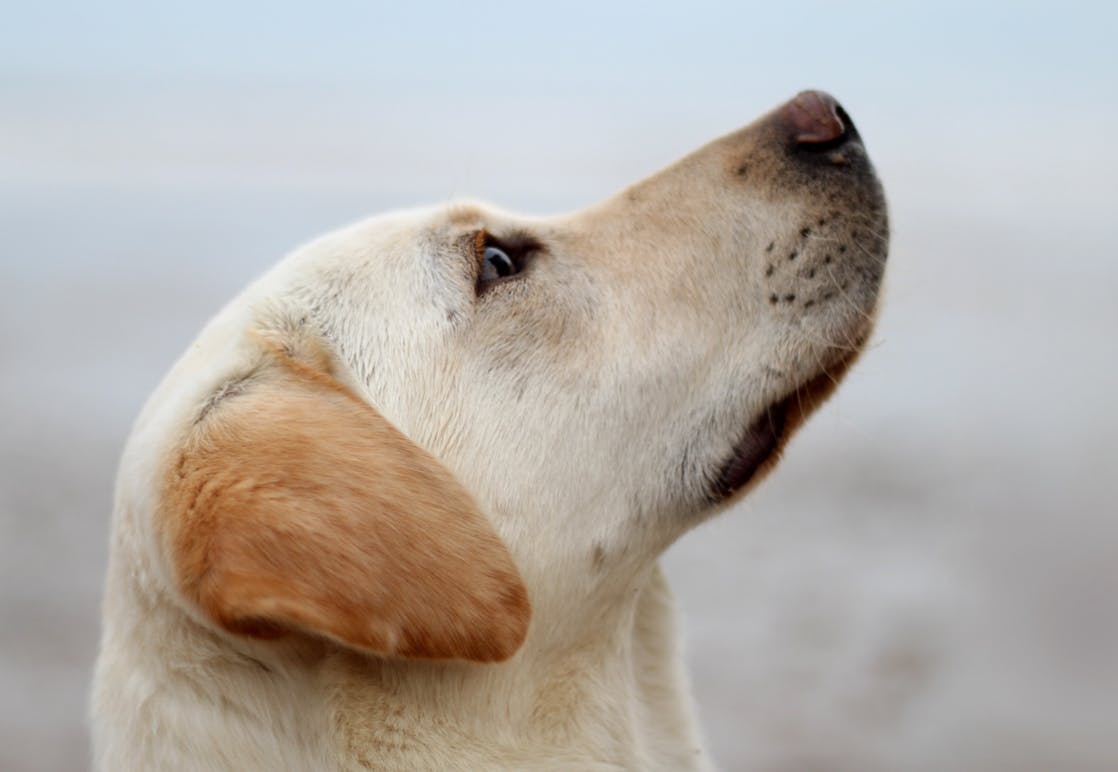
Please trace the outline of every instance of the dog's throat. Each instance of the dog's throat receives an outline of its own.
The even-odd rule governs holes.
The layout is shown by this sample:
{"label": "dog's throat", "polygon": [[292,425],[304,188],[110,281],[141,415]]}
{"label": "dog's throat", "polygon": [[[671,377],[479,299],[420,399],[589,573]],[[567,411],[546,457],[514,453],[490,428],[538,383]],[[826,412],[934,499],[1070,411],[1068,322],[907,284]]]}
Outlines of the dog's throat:
{"label": "dog's throat", "polygon": [[712,498],[716,501],[720,501],[731,496],[747,484],[777,448],[783,435],[787,418],[788,400],[782,400],[769,407],[750,425],[734,448],[729,458],[722,468],[712,490]]}

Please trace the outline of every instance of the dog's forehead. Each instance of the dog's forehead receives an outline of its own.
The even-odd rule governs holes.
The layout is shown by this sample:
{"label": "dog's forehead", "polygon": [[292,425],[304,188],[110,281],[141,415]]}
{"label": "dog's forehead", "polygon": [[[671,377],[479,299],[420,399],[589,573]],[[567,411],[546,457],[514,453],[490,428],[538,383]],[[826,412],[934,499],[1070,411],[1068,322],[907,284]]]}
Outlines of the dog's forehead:
{"label": "dog's forehead", "polygon": [[[329,333],[346,329],[346,337],[374,341],[390,328],[398,344],[417,341],[428,333],[453,331],[479,315],[494,314],[498,304],[486,304],[476,289],[481,260],[477,246],[482,236],[514,241],[525,239],[560,248],[568,258],[575,253],[561,248],[563,230],[549,224],[549,219],[520,216],[479,201],[457,201],[436,206],[400,211],[369,218],[311,242],[292,255],[283,281],[306,303],[312,318]],[[502,292],[521,293],[526,302],[530,293],[507,287]],[[532,283],[545,293],[547,281]],[[338,340],[341,345],[353,344],[353,340]],[[530,314],[530,303],[523,312]]]}
{"label": "dog's forehead", "polygon": [[446,283],[448,277],[439,269],[445,267],[446,235],[451,229],[443,207],[403,210],[368,218],[314,240],[298,249],[281,269],[277,278],[281,287],[285,282],[294,294],[308,302],[313,315],[360,317],[378,311],[391,311],[394,306],[413,303],[419,297]]}
{"label": "dog's forehead", "polygon": [[492,228],[529,227],[526,219],[475,201],[457,201],[442,205],[394,211],[365,219],[319,238],[300,248],[291,258],[300,270],[335,273],[340,277],[350,274],[354,281],[376,279],[380,284],[405,281],[418,271],[417,279],[423,279],[425,270],[469,258],[470,237],[480,231]]}

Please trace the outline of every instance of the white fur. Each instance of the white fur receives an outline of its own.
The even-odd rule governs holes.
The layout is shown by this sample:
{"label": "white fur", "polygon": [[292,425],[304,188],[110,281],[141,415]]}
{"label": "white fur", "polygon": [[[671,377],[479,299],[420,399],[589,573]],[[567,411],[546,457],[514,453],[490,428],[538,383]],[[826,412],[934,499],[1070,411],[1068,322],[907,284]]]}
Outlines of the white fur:
{"label": "white fur", "polygon": [[[326,236],[294,253],[221,311],[156,390],[137,422],[121,463],[93,709],[96,764],[102,770],[455,769],[697,769],[709,766],[693,721],[670,598],[656,559],[681,534],[719,508],[706,501],[707,486],[746,429],[772,403],[851,355],[868,333],[884,256],[884,208],[868,164],[808,179],[772,142],[767,118],[593,208],[562,218],[520,218],[474,203],[377,217]],[[513,658],[500,664],[438,663],[382,659],[296,637],[262,643],[220,632],[178,595],[151,528],[162,463],[206,401],[253,366],[252,329],[263,326],[305,328],[328,342],[350,387],[451,470],[476,498],[521,570],[534,609],[528,639]],[[524,275],[476,297],[467,235],[481,227],[498,236],[514,231],[529,234],[544,247]],[[733,173],[742,158],[750,161],[750,177]]]}

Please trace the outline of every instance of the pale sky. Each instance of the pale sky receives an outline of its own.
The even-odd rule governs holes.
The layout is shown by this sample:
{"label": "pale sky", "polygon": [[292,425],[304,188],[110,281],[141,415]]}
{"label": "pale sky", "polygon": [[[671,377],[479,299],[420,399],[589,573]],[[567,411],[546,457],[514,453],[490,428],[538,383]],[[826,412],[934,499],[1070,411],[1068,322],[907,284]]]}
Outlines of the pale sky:
{"label": "pale sky", "polygon": [[717,135],[732,130],[807,86],[828,89],[850,110],[886,179],[920,179],[911,194],[944,198],[927,186],[957,187],[949,170],[964,170],[974,184],[1024,173],[1053,173],[1034,162],[1039,152],[1055,168],[1094,184],[1097,163],[1115,166],[1118,106],[1117,4],[1107,3],[920,3],[876,2],[720,3],[321,2],[114,2],[27,2],[7,7],[0,38],[0,186],[229,187],[376,190],[408,202],[476,195],[530,210],[564,208],[596,199]]}
{"label": "pale sky", "polygon": [[494,89],[492,100],[517,96],[501,89],[529,89],[558,94],[586,91],[615,98],[619,88],[629,93],[721,92],[732,87],[780,93],[827,77],[836,88],[852,81],[868,89],[929,89],[938,97],[953,90],[997,101],[1032,98],[1055,86],[1065,96],[1106,88],[1113,97],[1116,57],[1112,35],[1118,21],[1118,6],[1112,3],[836,2],[763,3],[665,2],[614,3],[432,2],[240,2],[152,3],[140,0],[93,3],[49,1],[8,5],[0,38],[0,72],[13,81],[51,76],[95,80],[304,82],[339,87],[431,90]]}

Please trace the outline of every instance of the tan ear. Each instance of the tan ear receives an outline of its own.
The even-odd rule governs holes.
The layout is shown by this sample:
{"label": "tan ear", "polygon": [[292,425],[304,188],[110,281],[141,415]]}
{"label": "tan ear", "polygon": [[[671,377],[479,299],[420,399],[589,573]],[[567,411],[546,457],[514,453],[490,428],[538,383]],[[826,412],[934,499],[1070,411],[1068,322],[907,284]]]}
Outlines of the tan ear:
{"label": "tan ear", "polygon": [[261,638],[275,637],[293,629],[315,633],[372,653],[405,657],[497,661],[510,657],[524,640],[531,612],[527,592],[508,551],[466,491],[444,467],[323,370],[274,351],[275,364],[225,397],[206,413],[175,457],[168,474],[161,520],[179,589],[217,624],[231,632]]}

